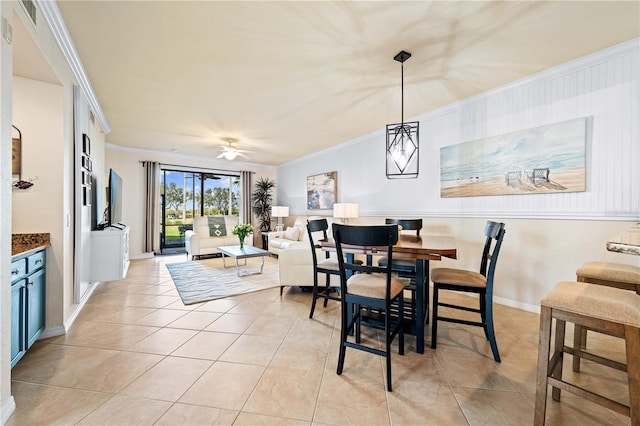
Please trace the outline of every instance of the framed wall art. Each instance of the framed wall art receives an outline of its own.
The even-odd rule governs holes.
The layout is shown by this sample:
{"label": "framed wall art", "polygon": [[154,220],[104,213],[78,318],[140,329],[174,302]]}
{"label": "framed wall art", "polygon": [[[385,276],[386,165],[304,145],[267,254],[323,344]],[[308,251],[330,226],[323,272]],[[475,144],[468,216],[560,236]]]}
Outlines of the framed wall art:
{"label": "framed wall art", "polygon": [[444,147],[440,149],[441,198],[456,197],[548,193],[561,192],[586,192],[586,150],[587,118],[583,117],[566,121]]}
{"label": "framed wall art", "polygon": [[336,203],[337,185],[337,171],[333,171],[324,173],[307,177],[307,207],[309,210],[332,209],[334,204]]}

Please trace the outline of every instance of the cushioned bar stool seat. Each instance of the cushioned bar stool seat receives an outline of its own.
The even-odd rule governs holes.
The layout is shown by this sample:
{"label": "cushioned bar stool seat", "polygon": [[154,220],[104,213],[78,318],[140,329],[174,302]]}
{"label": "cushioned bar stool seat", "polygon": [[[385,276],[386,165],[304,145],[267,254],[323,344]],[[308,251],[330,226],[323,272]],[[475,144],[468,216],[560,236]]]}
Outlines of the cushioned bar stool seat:
{"label": "cushioned bar stool seat", "polygon": [[[640,267],[631,265],[618,263],[597,261],[588,261],[579,267],[576,272],[577,281],[635,291],[636,293],[640,294]],[[586,348],[587,334],[588,328],[576,325],[574,331],[574,347]],[[580,368],[580,357],[574,357],[573,362],[573,370],[578,372]]]}
{"label": "cushioned bar stool seat", "polygon": [[[630,417],[633,425],[640,424],[640,336],[640,296],[621,289],[578,282],[561,282],[541,299],[541,307],[534,425],[543,425],[545,421],[548,384],[552,385],[552,398],[556,401],[560,401],[560,391],[565,390],[583,398]],[[563,353],[571,354],[626,372],[628,377],[629,405],[618,402],[566,381],[562,377]],[[565,331],[566,321],[625,339],[627,365],[589,353],[577,347],[565,347]],[[556,319],[556,331],[553,353],[550,358],[552,319]]]}
{"label": "cushioned bar stool seat", "polygon": [[640,267],[631,265],[610,262],[588,261],[576,270],[577,281],[603,285],[636,291],[640,295]]}

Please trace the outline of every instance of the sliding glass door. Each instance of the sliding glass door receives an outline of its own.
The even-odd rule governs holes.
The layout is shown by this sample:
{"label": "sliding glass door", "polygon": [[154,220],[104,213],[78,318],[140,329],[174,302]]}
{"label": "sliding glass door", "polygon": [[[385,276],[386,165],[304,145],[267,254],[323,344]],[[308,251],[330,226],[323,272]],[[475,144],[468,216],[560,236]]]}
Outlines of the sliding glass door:
{"label": "sliding glass door", "polygon": [[184,235],[187,230],[192,229],[193,217],[205,215],[238,215],[239,177],[212,173],[183,171],[166,169],[161,172],[162,183],[161,200],[162,215],[161,232],[161,250],[184,248]]}

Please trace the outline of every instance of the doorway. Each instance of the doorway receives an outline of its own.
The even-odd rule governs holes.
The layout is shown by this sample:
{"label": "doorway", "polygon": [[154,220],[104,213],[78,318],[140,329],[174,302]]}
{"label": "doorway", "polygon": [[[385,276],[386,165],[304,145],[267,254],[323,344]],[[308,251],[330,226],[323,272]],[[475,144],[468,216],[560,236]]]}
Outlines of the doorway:
{"label": "doorway", "polygon": [[160,227],[161,253],[183,252],[185,245],[185,232],[192,229],[194,217],[203,216],[239,215],[238,203],[240,180],[239,176],[202,172],[163,169],[161,173],[161,222]]}

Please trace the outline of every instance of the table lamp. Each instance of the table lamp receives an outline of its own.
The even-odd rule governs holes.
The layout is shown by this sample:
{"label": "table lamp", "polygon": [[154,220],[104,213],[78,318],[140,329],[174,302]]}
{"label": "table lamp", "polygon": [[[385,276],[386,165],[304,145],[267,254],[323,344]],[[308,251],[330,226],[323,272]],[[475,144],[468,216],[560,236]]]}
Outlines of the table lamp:
{"label": "table lamp", "polygon": [[359,215],[359,205],[356,203],[335,203],[334,206],[334,212],[333,216],[336,218],[342,219],[344,224],[348,224],[350,218],[357,218]]}
{"label": "table lamp", "polygon": [[278,220],[276,227],[276,231],[280,232],[283,231],[283,227],[282,220],[283,217],[288,217],[289,215],[289,207],[287,206],[273,206],[272,209],[272,217],[276,217]]}

